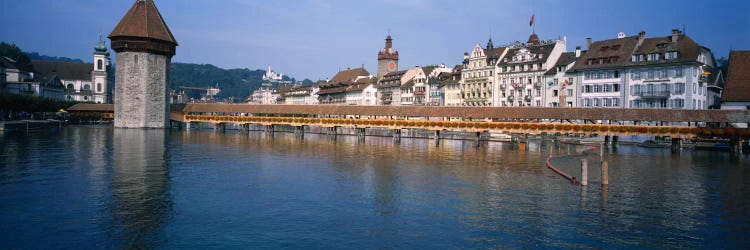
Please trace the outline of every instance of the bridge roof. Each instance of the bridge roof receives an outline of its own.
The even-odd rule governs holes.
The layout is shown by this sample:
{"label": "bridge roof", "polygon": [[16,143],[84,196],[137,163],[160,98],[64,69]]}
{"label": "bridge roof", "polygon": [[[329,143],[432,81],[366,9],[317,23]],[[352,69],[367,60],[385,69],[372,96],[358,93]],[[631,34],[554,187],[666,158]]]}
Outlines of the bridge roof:
{"label": "bridge roof", "polygon": [[397,116],[424,117],[450,117],[473,118],[512,119],[546,119],[591,120],[644,121],[687,122],[746,122],[750,120],[750,111],[734,110],[689,110],[655,109],[596,108],[570,108],[548,107],[455,107],[413,106],[384,106],[306,105],[264,105],[242,104],[180,104],[182,105],[172,105],[172,111],[193,112],[209,112],[272,114],[330,115]]}
{"label": "bridge roof", "polygon": [[[541,119],[638,121],[691,122],[734,122],[744,123],[750,121],[750,110],[690,110],[656,109],[597,108],[526,107],[473,107],[397,106],[369,106],[335,105],[267,105],[245,104],[197,104],[172,104],[170,109],[174,112],[197,113],[235,113],[305,115],[351,115],[376,116],[443,117],[476,118],[507,119]],[[110,104],[76,104],[68,109],[69,111],[86,112],[114,112],[114,106]]]}

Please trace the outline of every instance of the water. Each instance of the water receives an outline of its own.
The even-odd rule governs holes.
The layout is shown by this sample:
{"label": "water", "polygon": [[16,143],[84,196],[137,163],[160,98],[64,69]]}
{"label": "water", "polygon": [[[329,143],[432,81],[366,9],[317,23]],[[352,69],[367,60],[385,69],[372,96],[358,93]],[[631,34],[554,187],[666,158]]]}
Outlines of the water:
{"label": "water", "polygon": [[[418,248],[715,248],[747,248],[745,241],[750,232],[750,158],[731,159],[726,153],[687,150],[676,156],[665,150],[622,146],[604,156],[610,167],[610,184],[605,190],[600,186],[598,154],[590,155],[590,186],[583,188],[571,184],[543,166],[547,156],[580,152],[583,148],[537,141],[527,147],[505,143],[486,143],[477,149],[471,141],[441,141],[439,147],[431,140],[405,138],[396,146],[390,138],[368,137],[364,143],[351,136],[306,135],[302,140],[290,134],[276,134],[273,138],[262,133],[195,131],[125,130],[102,127],[72,126],[59,131],[0,134],[0,248]],[[580,176],[579,158],[560,158],[553,163],[575,176]]]}

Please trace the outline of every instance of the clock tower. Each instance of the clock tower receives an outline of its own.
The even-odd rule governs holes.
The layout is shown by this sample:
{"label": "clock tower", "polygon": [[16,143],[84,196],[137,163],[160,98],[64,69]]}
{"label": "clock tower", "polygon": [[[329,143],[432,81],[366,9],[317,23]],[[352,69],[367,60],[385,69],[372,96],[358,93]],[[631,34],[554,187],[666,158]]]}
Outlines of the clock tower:
{"label": "clock tower", "polygon": [[398,58],[399,56],[398,51],[392,48],[392,39],[389,34],[386,39],[385,48],[381,50],[378,54],[378,64],[377,77],[380,78],[386,74],[392,72],[398,71]]}

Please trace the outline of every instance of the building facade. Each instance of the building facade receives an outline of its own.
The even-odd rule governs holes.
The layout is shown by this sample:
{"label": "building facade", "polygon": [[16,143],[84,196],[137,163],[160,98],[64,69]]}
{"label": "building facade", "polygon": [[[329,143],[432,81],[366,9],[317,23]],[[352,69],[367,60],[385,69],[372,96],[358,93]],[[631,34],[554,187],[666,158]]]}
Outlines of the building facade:
{"label": "building facade", "polygon": [[581,83],[579,86],[580,96],[578,104],[583,107],[607,107],[693,109],[707,109],[710,104],[709,73],[715,70],[714,58],[711,51],[695,42],[689,37],[678,30],[673,30],[671,35],[647,38],[644,31],[635,36],[626,36],[621,31],[615,39],[592,42],[588,41],[588,51],[576,63],[572,70]]}
{"label": "building facade", "polygon": [[464,58],[462,74],[463,73],[461,86],[463,103],[466,106],[493,106],[494,100],[493,90],[495,87],[495,65],[508,51],[508,47],[502,47],[494,48],[491,38],[483,49],[479,44],[474,46],[471,53],[465,53]]}
{"label": "building facade", "polygon": [[582,51],[580,47],[577,47],[575,52],[566,52],[561,55],[558,60],[544,75],[543,88],[543,106],[550,107],[577,107],[578,92],[576,87],[580,84],[576,82],[577,80],[574,73],[568,71],[574,66],[576,61],[584,51]]}
{"label": "building facade", "polygon": [[347,105],[347,91],[351,86],[356,85],[357,81],[363,78],[375,78],[370,75],[370,73],[363,67],[352,69],[350,68],[346,70],[338,72],[332,79],[319,85],[320,89],[318,93],[319,104],[324,104]]}
{"label": "building facade", "polygon": [[540,40],[536,34],[532,34],[529,38],[526,43],[519,43],[509,46],[508,51],[497,64],[497,70],[496,80],[499,84],[495,90],[497,94],[495,100],[496,106],[543,106],[543,98],[544,88],[543,79],[546,72],[555,65],[562,53],[566,52],[566,40]]}
{"label": "building facade", "polygon": [[41,74],[47,76],[57,76],[62,82],[65,87],[64,99],[69,101],[97,103],[112,103],[112,89],[110,75],[111,65],[108,51],[104,41],[100,41],[95,47],[94,56],[94,63],[84,63],[55,61],[33,60],[32,64],[37,74]]}

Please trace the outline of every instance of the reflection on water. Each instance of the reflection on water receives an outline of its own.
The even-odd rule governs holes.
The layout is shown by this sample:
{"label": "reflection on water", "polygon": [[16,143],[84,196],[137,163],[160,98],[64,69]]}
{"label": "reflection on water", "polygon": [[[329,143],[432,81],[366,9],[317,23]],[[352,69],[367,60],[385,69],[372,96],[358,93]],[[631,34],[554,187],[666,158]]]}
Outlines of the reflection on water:
{"label": "reflection on water", "polygon": [[113,133],[111,190],[112,194],[111,211],[114,223],[113,228],[114,238],[118,241],[123,241],[122,244],[134,248],[146,248],[163,239],[159,239],[159,231],[166,221],[172,205],[169,196],[169,163],[166,144],[166,130],[114,129]]}
{"label": "reflection on water", "polygon": [[[37,134],[6,134],[0,136],[0,209],[0,231],[17,233],[0,235],[0,241],[13,248],[184,248],[235,248],[251,246],[270,248],[456,248],[510,247],[515,248],[698,248],[720,246],[739,247],[750,230],[750,185],[744,180],[750,175],[747,157],[732,162],[725,153],[684,151],[676,156],[665,150],[623,146],[600,157],[597,152],[587,155],[590,166],[589,187],[575,187],[543,166],[549,155],[580,153],[580,147],[546,141],[532,141],[527,144],[485,143],[476,148],[473,141],[429,140],[404,138],[399,145],[385,137],[368,137],[363,142],[355,136],[306,135],[303,140],[290,134],[239,133],[235,132],[135,130],[72,126],[62,131]],[[554,164],[575,176],[580,176],[580,157],[556,158]],[[598,167],[602,160],[609,162],[610,186],[601,187]]]}

